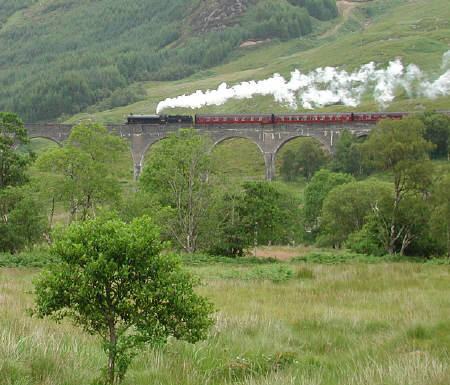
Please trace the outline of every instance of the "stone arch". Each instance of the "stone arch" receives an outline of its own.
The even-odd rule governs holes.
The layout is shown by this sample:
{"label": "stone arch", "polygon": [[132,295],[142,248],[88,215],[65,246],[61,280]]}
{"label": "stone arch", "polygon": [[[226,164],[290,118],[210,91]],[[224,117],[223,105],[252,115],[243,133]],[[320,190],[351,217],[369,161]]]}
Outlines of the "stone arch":
{"label": "stone arch", "polygon": [[55,138],[51,136],[48,136],[40,134],[35,134],[37,135],[30,135],[29,134],[28,139],[36,139],[40,138],[48,140],[55,143],[60,147],[64,146],[63,145],[62,141],[60,141]]}
{"label": "stone arch", "polygon": [[150,148],[155,144],[162,140],[167,139],[167,135],[163,136],[153,137],[147,139],[142,140],[137,143],[131,141],[131,152],[134,165],[134,178],[136,181],[142,171],[144,164],[145,157]]}
{"label": "stone arch", "polygon": [[[260,165],[266,168],[265,174],[267,174],[267,163],[265,153],[260,143],[259,143],[249,136],[236,134],[229,135],[223,135],[218,138],[211,138],[213,142],[210,151],[212,152],[225,142],[230,141],[237,139],[241,139],[248,143],[249,149],[248,155],[252,162],[247,164],[255,164],[255,168],[254,171],[259,175],[260,168],[259,170]],[[261,171],[261,176],[264,175],[264,168]],[[245,172],[245,169],[242,169],[244,175],[249,174]],[[247,149],[247,147],[244,148]]]}
{"label": "stone arch", "polygon": [[298,138],[312,138],[316,140],[317,142],[321,143],[324,149],[331,153],[332,152],[331,150],[329,141],[325,138],[321,138],[321,136],[319,135],[308,135],[296,134],[298,135],[293,135],[279,142],[275,148],[274,153],[275,157],[276,156],[281,148],[287,143]]}
{"label": "stone arch", "polygon": [[330,147],[330,143],[327,141],[326,137],[321,139],[320,135],[305,135],[299,134],[297,135],[293,135],[279,142],[276,146],[273,153],[272,170],[272,176],[275,177],[276,171],[276,164],[279,152],[286,144],[296,139],[303,138],[311,138],[315,140],[317,142],[321,144],[323,149],[330,153],[332,152]]}
{"label": "stone arch", "polygon": [[214,143],[213,142],[212,149],[213,149],[220,144],[228,140],[237,139],[244,139],[248,140],[257,146],[261,153],[264,154],[264,151],[259,143],[254,140],[250,137],[248,137],[244,135],[227,135],[217,139],[213,139]]}

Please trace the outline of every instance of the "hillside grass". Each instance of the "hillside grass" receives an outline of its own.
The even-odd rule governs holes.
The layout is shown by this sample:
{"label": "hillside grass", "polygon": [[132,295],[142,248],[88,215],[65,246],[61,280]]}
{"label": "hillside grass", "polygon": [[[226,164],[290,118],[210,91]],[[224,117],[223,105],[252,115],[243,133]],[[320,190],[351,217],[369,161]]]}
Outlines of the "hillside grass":
{"label": "hillside grass", "polygon": [[[297,262],[288,264],[274,263],[261,265],[221,264],[216,263],[188,267],[203,279],[203,284],[198,291],[209,297],[216,307],[216,324],[205,341],[192,345],[171,340],[161,349],[145,349],[133,363],[123,384],[253,384],[372,384],[437,385],[449,383],[450,313],[450,269],[446,266],[431,266],[409,263],[320,265]],[[4,385],[21,384],[72,385],[93,383],[106,361],[98,340],[65,322],[58,325],[50,321],[31,318],[24,311],[32,305],[32,280],[39,271],[31,269],[0,269],[0,380]]]}
{"label": "hillside grass", "polygon": [[[326,66],[337,66],[350,72],[371,61],[383,66],[400,56],[404,65],[414,63],[429,74],[436,75],[441,72],[442,55],[447,51],[450,43],[450,10],[446,0],[419,0],[411,2],[400,0],[379,0],[372,2],[362,2],[353,8],[345,17],[316,26],[316,36],[294,39],[287,42],[272,41],[255,47],[241,49],[235,59],[226,64],[199,72],[186,79],[173,82],[147,82],[142,84],[147,91],[147,99],[128,106],[90,114],[86,113],[75,115],[65,122],[72,123],[85,118],[91,118],[104,123],[115,123],[124,121],[128,113],[154,113],[158,102],[166,98],[191,93],[197,90],[215,89],[222,81],[232,85],[242,81],[263,79],[272,76],[276,71],[287,78],[296,67],[303,72]],[[221,106],[209,106],[194,110],[177,108],[169,109],[163,112],[190,114],[210,112],[234,113],[251,112],[277,112],[292,111],[286,106],[276,103],[271,96],[258,96],[248,100],[231,100]],[[448,109],[450,104],[450,96],[435,99],[415,98],[409,99],[404,93],[400,93],[386,110],[433,110]],[[351,110],[372,111],[381,109],[371,98],[364,98],[360,106]],[[319,111],[347,111],[350,107],[340,106],[328,106]],[[324,35],[324,28],[333,28],[340,26],[332,35]]]}

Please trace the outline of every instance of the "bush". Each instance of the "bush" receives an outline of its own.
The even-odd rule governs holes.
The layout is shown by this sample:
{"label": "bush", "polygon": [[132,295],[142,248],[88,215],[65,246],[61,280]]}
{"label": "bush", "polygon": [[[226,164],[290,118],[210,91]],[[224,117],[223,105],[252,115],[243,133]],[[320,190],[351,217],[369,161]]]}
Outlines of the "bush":
{"label": "bush", "polygon": [[303,256],[296,257],[291,260],[291,263],[296,263],[301,262],[330,265],[346,263],[366,263],[370,264],[392,262],[423,262],[423,258],[417,257],[406,257],[398,254],[378,256],[347,252],[342,253],[324,252],[313,252]]}
{"label": "bush", "polygon": [[268,280],[277,283],[283,282],[288,280],[294,277],[294,271],[287,265],[278,263],[273,265],[265,266],[259,266],[247,271],[236,270],[226,271],[221,274],[223,278],[237,279],[242,280]]}
{"label": "bush", "polygon": [[56,259],[50,255],[47,251],[34,251],[32,252],[24,252],[16,254],[4,253],[0,253],[0,268],[21,267],[39,268],[54,264],[56,263]]}

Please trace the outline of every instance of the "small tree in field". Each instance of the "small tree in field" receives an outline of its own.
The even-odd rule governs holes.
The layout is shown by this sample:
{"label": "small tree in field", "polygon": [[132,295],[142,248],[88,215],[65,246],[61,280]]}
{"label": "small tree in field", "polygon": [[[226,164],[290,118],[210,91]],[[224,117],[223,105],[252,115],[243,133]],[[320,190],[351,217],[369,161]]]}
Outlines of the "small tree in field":
{"label": "small tree in field", "polygon": [[432,182],[433,167],[428,158],[428,152],[433,149],[434,145],[424,139],[425,126],[419,119],[407,118],[399,121],[388,119],[378,122],[370,134],[368,139],[361,147],[367,165],[378,171],[389,171],[393,173],[394,193],[391,216],[389,221],[385,223],[385,231],[389,234],[387,240],[387,250],[391,255],[395,250],[396,242],[405,236],[405,227],[399,223],[401,206],[402,201],[412,194],[420,194],[425,195]]}
{"label": "small tree in field", "polygon": [[149,217],[137,218],[128,224],[114,218],[102,217],[72,225],[56,234],[52,253],[61,261],[42,274],[35,283],[36,303],[33,313],[42,318],[48,316],[58,321],[68,316],[90,334],[100,336],[108,361],[106,371],[107,383],[114,384],[121,382],[129,364],[138,347],[145,343],[154,344],[164,342],[169,336],[193,342],[203,339],[208,328],[212,323],[210,302],[194,292],[195,283],[190,275],[182,269],[180,260],[174,256],[160,254],[166,244],[160,242],[158,230]]}

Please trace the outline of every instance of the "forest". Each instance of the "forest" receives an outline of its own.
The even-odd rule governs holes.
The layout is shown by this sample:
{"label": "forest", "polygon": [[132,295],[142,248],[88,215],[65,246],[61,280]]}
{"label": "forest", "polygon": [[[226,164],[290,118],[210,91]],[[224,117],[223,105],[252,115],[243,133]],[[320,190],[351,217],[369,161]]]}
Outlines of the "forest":
{"label": "forest", "polygon": [[17,112],[26,122],[47,121],[84,111],[88,106],[96,105],[98,109],[107,109],[129,104],[141,99],[145,92],[132,84],[138,81],[182,79],[198,71],[220,64],[235,55],[240,44],[247,40],[277,39],[282,41],[306,35],[312,31],[311,19],[328,20],[338,16],[335,2],[330,0],[306,0],[248,1],[245,13],[235,15],[234,27],[212,31],[199,35],[194,32],[196,23],[194,11],[201,1],[171,0],[164,2],[164,6],[157,0],[147,1],[119,2],[111,0],[77,2],[70,0],[55,0],[48,4],[30,0],[6,0],[0,9],[0,44],[3,48],[0,53],[0,109]]}

